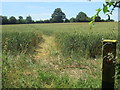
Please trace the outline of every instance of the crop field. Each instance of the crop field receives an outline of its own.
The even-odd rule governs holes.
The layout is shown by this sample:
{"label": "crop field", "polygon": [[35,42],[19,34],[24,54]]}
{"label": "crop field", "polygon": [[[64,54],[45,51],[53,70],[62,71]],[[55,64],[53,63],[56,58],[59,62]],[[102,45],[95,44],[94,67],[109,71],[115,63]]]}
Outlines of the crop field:
{"label": "crop field", "polygon": [[[2,72],[3,70],[2,77],[3,87],[8,88],[101,88],[101,84],[102,62],[102,40],[105,39],[117,39],[118,41],[118,23],[114,22],[98,22],[100,23],[95,23],[95,25],[91,27],[92,26],[87,23],[60,23],[38,24],[25,24],[7,25],[3,25],[2,28],[2,61],[3,67]],[[119,52],[117,56],[120,56]]]}

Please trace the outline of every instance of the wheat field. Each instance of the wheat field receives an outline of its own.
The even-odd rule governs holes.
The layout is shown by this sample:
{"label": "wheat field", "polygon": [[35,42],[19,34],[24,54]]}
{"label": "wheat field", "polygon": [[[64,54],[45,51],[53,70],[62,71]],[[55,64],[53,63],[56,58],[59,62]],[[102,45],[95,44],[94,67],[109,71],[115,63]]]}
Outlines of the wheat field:
{"label": "wheat field", "polygon": [[2,53],[3,71],[2,76],[3,74],[3,87],[12,88],[101,88],[101,81],[102,49],[102,40],[105,39],[118,39],[118,23],[116,22],[99,22],[94,25],[90,25],[87,23],[60,23],[38,24],[25,24],[7,25],[3,25],[2,28]]}

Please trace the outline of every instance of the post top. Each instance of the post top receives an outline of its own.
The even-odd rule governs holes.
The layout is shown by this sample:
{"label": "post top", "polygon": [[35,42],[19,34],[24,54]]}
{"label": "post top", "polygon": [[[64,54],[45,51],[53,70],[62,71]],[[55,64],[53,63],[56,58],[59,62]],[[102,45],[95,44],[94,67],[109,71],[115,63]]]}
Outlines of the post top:
{"label": "post top", "polygon": [[103,40],[103,42],[117,42],[117,40]]}

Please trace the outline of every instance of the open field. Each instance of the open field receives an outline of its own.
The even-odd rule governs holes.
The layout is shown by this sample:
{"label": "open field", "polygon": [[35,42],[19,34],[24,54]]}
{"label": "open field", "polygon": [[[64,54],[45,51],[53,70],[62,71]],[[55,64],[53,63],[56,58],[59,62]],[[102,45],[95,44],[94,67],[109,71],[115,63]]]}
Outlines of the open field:
{"label": "open field", "polygon": [[118,24],[113,22],[107,22],[109,23],[104,22],[106,23],[96,23],[91,29],[91,26],[87,23],[63,23],[41,24],[29,24],[7,25],[3,25],[2,28],[2,33],[3,37],[2,40],[3,55],[2,53],[3,67],[3,87],[12,88],[18,87],[21,88],[27,88],[25,87],[32,88],[78,88],[101,88],[101,75],[102,69],[101,71],[102,57],[102,39],[118,39]]}

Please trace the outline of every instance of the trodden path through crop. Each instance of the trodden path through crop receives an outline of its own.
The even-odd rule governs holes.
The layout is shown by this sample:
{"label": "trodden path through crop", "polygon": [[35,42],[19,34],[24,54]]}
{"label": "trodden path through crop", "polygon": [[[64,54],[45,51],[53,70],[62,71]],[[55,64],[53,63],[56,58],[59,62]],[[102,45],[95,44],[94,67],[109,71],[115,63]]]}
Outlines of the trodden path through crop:
{"label": "trodden path through crop", "polygon": [[[100,60],[97,61],[93,60],[84,60],[80,61],[79,59],[80,62],[69,59],[67,59],[63,57],[62,56],[59,52],[59,50],[57,50],[57,46],[55,42],[55,37],[54,35],[50,36],[46,35],[43,35],[44,42],[38,46],[40,47],[36,49],[37,53],[34,57],[37,62],[42,68],[42,70],[47,71],[49,71],[55,74],[57,74],[61,75],[66,74],[75,80],[78,80],[80,78],[85,79],[89,76],[88,75],[94,78],[99,77],[101,76],[99,74],[101,73],[100,68],[101,68],[100,64],[101,64]],[[98,75],[97,77],[96,74],[97,73],[100,72]]]}
{"label": "trodden path through crop", "polygon": [[51,47],[55,46],[54,45],[54,37],[52,36],[43,35],[42,38],[43,36],[44,42],[38,46],[40,47],[36,49],[37,53],[35,57],[37,59],[47,59],[50,54],[50,51]]}

